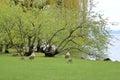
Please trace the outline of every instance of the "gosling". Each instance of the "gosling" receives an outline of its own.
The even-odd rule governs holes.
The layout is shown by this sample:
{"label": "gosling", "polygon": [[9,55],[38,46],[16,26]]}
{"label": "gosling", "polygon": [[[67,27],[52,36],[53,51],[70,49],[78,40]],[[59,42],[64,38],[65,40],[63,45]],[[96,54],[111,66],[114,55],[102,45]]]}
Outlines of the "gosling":
{"label": "gosling", "polygon": [[72,63],[73,61],[73,59],[72,58],[68,58],[67,63]]}

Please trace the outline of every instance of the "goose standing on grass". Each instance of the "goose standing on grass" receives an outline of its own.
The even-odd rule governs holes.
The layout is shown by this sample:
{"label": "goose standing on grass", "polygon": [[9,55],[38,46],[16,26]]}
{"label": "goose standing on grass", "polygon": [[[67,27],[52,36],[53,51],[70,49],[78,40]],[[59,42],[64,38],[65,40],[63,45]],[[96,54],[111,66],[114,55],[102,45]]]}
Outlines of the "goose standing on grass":
{"label": "goose standing on grass", "polygon": [[35,58],[35,53],[34,52],[29,56],[29,60],[30,58],[31,60]]}
{"label": "goose standing on grass", "polygon": [[65,55],[65,58],[69,58],[70,57],[70,53],[68,51]]}

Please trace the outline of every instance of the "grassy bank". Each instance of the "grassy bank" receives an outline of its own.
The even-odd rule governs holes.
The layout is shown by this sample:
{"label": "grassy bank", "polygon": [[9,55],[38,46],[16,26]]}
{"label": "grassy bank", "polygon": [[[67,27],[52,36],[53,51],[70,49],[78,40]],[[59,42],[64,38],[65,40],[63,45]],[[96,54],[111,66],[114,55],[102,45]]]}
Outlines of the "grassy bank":
{"label": "grassy bank", "polygon": [[35,56],[37,57],[33,60],[29,60],[26,56],[25,60],[21,60],[20,57],[14,57],[10,55],[0,55],[0,80],[119,80],[120,78],[119,73],[120,75],[120,63],[118,62],[113,62],[95,61],[89,61],[85,60],[73,59],[73,63],[69,64],[65,62],[68,61],[61,56],[58,56],[54,58],[47,58],[40,56]]}

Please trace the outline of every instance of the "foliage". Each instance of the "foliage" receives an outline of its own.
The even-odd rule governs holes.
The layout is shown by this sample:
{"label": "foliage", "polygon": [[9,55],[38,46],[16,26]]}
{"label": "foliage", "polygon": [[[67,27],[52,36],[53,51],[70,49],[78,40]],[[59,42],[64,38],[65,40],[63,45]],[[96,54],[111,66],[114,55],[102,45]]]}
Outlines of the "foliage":
{"label": "foliage", "polygon": [[[18,52],[21,52],[21,49],[23,52],[23,46],[33,46],[33,47],[37,45],[37,40],[39,39],[41,40],[40,44],[43,45],[51,45],[49,46],[55,45],[58,51],[61,52],[67,50],[75,50],[73,49],[80,51],[76,53],[79,53],[84,54],[95,57],[96,59],[101,53],[101,55],[104,54],[107,48],[107,44],[109,43],[108,38],[110,37],[109,34],[108,29],[105,28],[106,24],[106,20],[102,18],[102,15],[98,14],[94,14],[90,12],[88,13],[90,14],[86,14],[87,0],[86,2],[82,1],[84,10],[85,11],[79,12],[75,9],[71,9],[64,7],[64,9],[62,9],[59,7],[52,7],[49,5],[51,7],[41,8],[43,9],[36,8],[32,8],[32,9],[25,12],[23,11],[23,7],[20,6],[22,5],[0,5],[0,23],[1,31],[2,31],[0,36],[3,36],[0,41],[3,43],[9,43],[15,47]],[[66,1],[66,5],[71,5],[73,4],[68,4]],[[41,2],[40,6],[42,4]]]}

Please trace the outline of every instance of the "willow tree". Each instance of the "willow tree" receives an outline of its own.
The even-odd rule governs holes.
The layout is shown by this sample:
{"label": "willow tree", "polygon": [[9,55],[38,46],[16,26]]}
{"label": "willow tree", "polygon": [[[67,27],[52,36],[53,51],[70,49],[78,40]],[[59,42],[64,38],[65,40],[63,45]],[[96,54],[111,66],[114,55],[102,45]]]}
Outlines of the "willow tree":
{"label": "willow tree", "polygon": [[19,3],[20,3],[24,6],[25,6],[27,10],[31,9],[31,8],[36,6],[36,5],[40,7],[38,8],[42,8],[46,6],[47,5],[54,6],[55,7],[62,6],[60,7],[64,10],[75,10],[79,12],[80,12],[81,16],[82,16],[83,20],[85,19],[87,14],[87,10],[88,0],[38,0],[40,1],[36,0],[13,0],[14,2],[18,4]]}
{"label": "willow tree", "polygon": [[[97,57],[99,53],[104,53],[104,51],[107,47],[108,39],[109,35],[108,31],[105,27],[106,23],[105,19],[102,18],[101,14],[93,14],[90,12],[88,12],[88,7],[90,2],[91,4],[93,0],[33,0],[35,1],[31,0],[34,2],[33,5],[34,8],[32,9],[31,5],[29,3],[31,2],[27,2],[28,6],[29,7],[26,7],[29,11],[25,13],[22,13],[25,15],[20,21],[17,16],[16,18],[15,18],[18,24],[15,26],[19,27],[19,23],[23,20],[23,22],[20,27],[25,27],[21,29],[25,29],[23,31],[27,29],[27,34],[32,35],[33,39],[33,42],[37,42],[35,41],[37,37],[41,39],[42,41],[43,39],[42,44],[46,46],[49,45],[49,46],[44,52],[48,57],[52,57],[59,53],[66,50],[66,51],[69,50],[73,51],[73,49],[79,50],[80,51],[76,53],[78,53],[92,55],[97,55]],[[53,45],[57,46],[56,47],[56,49],[54,52],[51,47]],[[28,23],[27,24],[23,26],[24,23]],[[32,1],[30,0],[23,0],[26,1]],[[30,16],[27,17],[27,16],[28,13]],[[20,43],[22,41],[20,37]],[[39,23],[40,25],[40,30],[39,28]],[[18,39],[19,39],[19,37],[15,37]],[[34,34],[33,35],[33,30],[34,30]],[[20,18],[22,18],[23,17],[18,17]],[[25,19],[24,19],[25,17],[27,18]],[[32,28],[35,28],[35,31],[34,29]],[[36,4],[39,3],[38,5]],[[34,11],[37,10],[36,12]],[[29,9],[30,7],[30,11]]]}
{"label": "willow tree", "polygon": [[78,11],[81,15],[83,20],[85,20],[87,15],[87,12],[88,0],[50,0],[50,5],[53,6],[57,5],[59,1],[60,2],[61,2],[62,9],[65,10],[73,10]]}
{"label": "willow tree", "polygon": [[[64,48],[61,49],[77,49],[83,53],[85,53],[91,56],[92,55],[96,57],[97,59],[98,55],[103,55],[105,50],[107,49],[107,45],[109,36],[109,33],[107,29],[105,28],[106,24],[106,20],[102,18],[102,15],[97,13],[98,14],[94,14],[90,12],[92,11],[88,12],[88,7],[94,6],[90,4],[94,3],[93,2],[93,0],[50,0],[51,6],[56,7],[58,1],[61,1],[62,12],[66,13],[64,15],[66,18],[63,19],[66,20],[66,23],[68,27],[67,26],[68,32],[68,36],[65,36],[67,37],[62,40],[64,41],[59,41],[62,43],[57,47],[59,48],[63,46]],[[77,20],[77,23],[72,23],[71,20],[73,21]],[[69,18],[67,17],[70,16]],[[77,19],[74,18],[79,18]],[[74,39],[73,37],[74,35]],[[75,15],[77,16],[74,16]]]}
{"label": "willow tree", "polygon": [[11,0],[0,0],[0,3],[5,4],[9,2]]}

